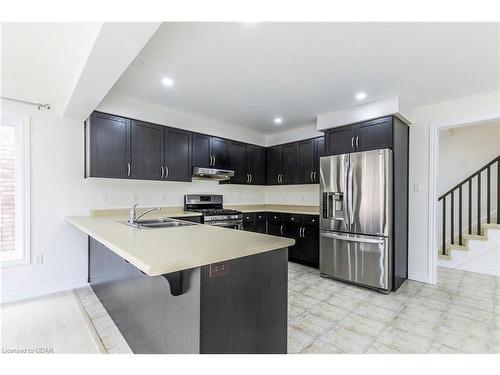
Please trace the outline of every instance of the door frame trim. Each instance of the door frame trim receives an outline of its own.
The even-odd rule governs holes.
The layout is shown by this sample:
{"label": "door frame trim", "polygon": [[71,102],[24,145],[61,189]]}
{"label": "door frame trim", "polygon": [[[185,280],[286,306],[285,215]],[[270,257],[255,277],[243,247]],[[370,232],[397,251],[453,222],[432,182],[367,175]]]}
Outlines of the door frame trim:
{"label": "door frame trim", "polygon": [[429,194],[428,205],[429,216],[428,227],[428,241],[427,272],[427,282],[431,284],[436,284],[438,280],[438,234],[437,220],[438,214],[438,193],[437,189],[439,152],[439,132],[443,130],[484,124],[492,121],[496,121],[500,120],[500,116],[493,114],[486,115],[472,118],[467,121],[449,121],[433,123],[429,123],[429,143],[428,190]]}

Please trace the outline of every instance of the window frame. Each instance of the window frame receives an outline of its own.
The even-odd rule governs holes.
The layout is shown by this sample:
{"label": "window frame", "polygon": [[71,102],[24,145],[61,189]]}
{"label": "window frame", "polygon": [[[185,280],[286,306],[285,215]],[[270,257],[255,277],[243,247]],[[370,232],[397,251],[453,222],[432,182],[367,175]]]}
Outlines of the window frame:
{"label": "window frame", "polygon": [[30,235],[30,223],[31,219],[30,212],[30,146],[31,130],[30,117],[28,114],[2,109],[1,113],[0,126],[11,126],[15,128],[16,139],[15,188],[15,250],[7,253],[1,252],[0,257],[0,264],[2,268],[7,267],[30,264],[31,260]]}

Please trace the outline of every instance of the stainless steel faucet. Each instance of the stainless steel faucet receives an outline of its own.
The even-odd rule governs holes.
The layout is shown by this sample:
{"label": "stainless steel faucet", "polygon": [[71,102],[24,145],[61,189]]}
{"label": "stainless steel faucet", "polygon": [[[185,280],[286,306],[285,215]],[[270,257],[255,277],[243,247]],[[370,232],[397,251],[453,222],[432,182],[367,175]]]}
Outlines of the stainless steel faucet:
{"label": "stainless steel faucet", "polygon": [[130,211],[129,215],[129,219],[128,222],[135,225],[137,224],[137,220],[138,220],[145,215],[150,212],[156,210],[160,210],[160,207],[153,208],[148,210],[137,216],[136,211],[136,209],[138,205],[139,204],[135,203]]}

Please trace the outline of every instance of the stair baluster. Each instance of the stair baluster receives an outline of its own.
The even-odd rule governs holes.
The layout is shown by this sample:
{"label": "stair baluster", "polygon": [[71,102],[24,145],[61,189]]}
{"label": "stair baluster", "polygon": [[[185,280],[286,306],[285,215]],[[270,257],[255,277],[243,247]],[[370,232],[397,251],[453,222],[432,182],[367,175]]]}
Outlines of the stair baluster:
{"label": "stair baluster", "polygon": [[[438,198],[438,202],[442,202],[442,254],[446,256],[446,235],[447,213],[447,197],[450,196],[450,244],[455,244],[455,193],[458,189],[458,245],[464,246],[463,235],[463,207],[463,190],[466,186],[468,190],[468,204],[467,208],[468,222],[467,234],[472,234],[472,220],[473,212],[476,211],[477,215],[477,235],[482,236],[481,211],[482,197],[483,193],[481,189],[482,179],[482,172],[486,171],[486,222],[491,223],[492,212],[491,209],[491,187],[492,183],[491,172],[492,166],[496,166],[497,181],[496,192],[496,199],[497,203],[496,212],[496,223],[500,225],[500,155],[448,191]],[[472,201],[473,195],[473,179],[477,178],[477,206],[474,210]]]}

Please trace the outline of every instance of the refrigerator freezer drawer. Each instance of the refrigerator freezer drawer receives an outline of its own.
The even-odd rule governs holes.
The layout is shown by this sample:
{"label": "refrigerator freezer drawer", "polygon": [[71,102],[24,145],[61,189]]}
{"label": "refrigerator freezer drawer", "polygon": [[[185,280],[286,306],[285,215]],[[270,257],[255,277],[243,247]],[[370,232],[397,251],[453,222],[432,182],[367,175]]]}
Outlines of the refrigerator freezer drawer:
{"label": "refrigerator freezer drawer", "polygon": [[342,233],[330,231],[321,231],[320,236],[320,272],[331,277],[374,288],[387,291],[392,289],[391,268],[391,251],[389,238],[385,237],[367,236]]}

